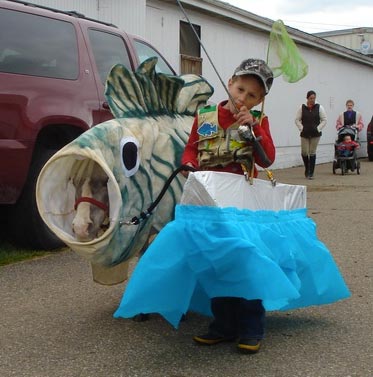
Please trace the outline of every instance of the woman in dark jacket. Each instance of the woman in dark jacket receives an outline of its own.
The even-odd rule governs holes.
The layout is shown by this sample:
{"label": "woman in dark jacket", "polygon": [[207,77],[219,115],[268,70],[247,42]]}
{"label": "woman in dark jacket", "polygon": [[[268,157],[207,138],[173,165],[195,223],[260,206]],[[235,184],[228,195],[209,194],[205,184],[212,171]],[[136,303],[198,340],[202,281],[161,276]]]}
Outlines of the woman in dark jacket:
{"label": "woman in dark jacket", "polygon": [[295,123],[300,132],[301,142],[301,153],[305,168],[305,177],[309,179],[313,179],[316,160],[316,152],[319,141],[322,134],[321,131],[325,126],[327,122],[326,114],[324,109],[320,104],[316,103],[316,93],[312,90],[308,91],[306,96],[307,100],[306,104],[303,104],[298,110],[296,114]]}

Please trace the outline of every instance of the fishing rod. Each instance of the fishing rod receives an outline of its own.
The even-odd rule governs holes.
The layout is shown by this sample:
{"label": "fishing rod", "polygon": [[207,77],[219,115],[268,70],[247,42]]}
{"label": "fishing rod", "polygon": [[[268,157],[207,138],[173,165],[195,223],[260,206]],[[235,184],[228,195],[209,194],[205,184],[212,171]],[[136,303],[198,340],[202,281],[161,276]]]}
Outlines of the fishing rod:
{"label": "fishing rod", "polygon": [[190,20],[183,7],[180,1],[176,0],[181,10],[189,24],[199,43],[206,55],[208,59],[216,74],[220,81],[230,100],[234,106],[238,114],[239,110],[233,98],[228,90],[225,83],[221,77],[218,71],[209,55],[200,38],[198,34]]}
{"label": "fishing rod", "polygon": [[[247,127],[247,131],[245,133],[245,140],[252,142],[255,150],[258,154],[263,165],[265,165],[264,169],[266,172],[274,187],[276,183],[272,173],[266,167],[271,166],[272,162],[268,157],[258,139],[255,135],[251,125],[244,125]],[[183,14],[185,18],[188,22],[199,43],[206,55],[209,61],[227,94],[237,113],[239,112],[239,110],[225,83],[222,79],[207,51],[198,34],[190,20],[182,5],[180,0],[176,0],[177,3]]]}

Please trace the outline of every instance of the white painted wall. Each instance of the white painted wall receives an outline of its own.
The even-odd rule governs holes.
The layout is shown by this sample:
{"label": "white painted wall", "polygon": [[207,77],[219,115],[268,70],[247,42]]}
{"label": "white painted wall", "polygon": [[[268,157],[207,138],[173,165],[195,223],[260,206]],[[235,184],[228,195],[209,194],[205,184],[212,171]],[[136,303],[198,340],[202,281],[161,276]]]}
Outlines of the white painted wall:
{"label": "white painted wall", "polygon": [[[306,101],[306,91],[313,89],[317,94],[317,101],[324,106],[329,121],[323,133],[318,150],[317,163],[332,161],[334,156],[334,144],[336,136],[335,124],[338,114],[345,110],[345,101],[351,97],[355,102],[355,110],[360,110],[367,125],[373,114],[373,108],[370,93],[373,83],[373,68],[311,47],[299,46],[301,52],[309,67],[309,73],[305,78],[297,83],[287,83],[280,77],[276,78],[271,91],[265,102],[265,112],[269,117],[273,138],[276,145],[277,155],[273,168],[281,168],[302,165],[299,133],[294,123],[295,114],[299,106]],[[190,21],[201,26],[201,40],[208,54],[222,79],[226,83],[235,68],[243,59],[251,57],[266,59],[269,33],[249,29],[194,10],[185,9]],[[185,20],[182,11],[172,2],[152,0],[147,2],[147,38],[155,45],[160,47],[161,51],[174,67],[179,68],[179,20]],[[212,101],[217,102],[227,98],[226,92],[205,53],[202,50],[203,64],[203,76],[216,88]],[[366,134],[365,129],[361,134],[362,145],[360,155],[366,156]]]}
{"label": "white painted wall", "polygon": [[[305,101],[306,92],[311,89],[317,92],[317,101],[323,105],[327,113],[328,123],[323,133],[318,150],[318,162],[327,162],[333,160],[334,150],[333,146],[336,134],[335,124],[338,116],[345,108],[346,99],[352,98],[355,103],[355,109],[361,111],[366,125],[373,115],[373,108],[371,99],[369,95],[369,88],[373,83],[373,71],[370,67],[352,62],[345,59],[335,57],[319,51],[305,48],[301,48],[302,53],[309,66],[309,74],[298,83],[290,84],[283,82],[281,78],[276,78],[272,91],[269,96],[267,106],[267,112],[271,117],[271,124],[278,153],[277,164],[288,166],[287,160],[294,161],[294,154],[297,162],[301,163],[300,157],[293,150],[299,150],[299,142],[298,133],[293,121],[295,112],[300,104]],[[364,129],[361,135],[362,147],[360,153],[361,157],[366,155],[366,133]],[[287,156],[288,148],[292,151],[291,156]]]}
{"label": "white painted wall", "polygon": [[66,11],[74,10],[83,14],[87,17],[114,24],[115,25],[129,33],[141,36],[145,36],[145,20],[146,0],[31,0],[33,3]]}
{"label": "white painted wall", "polygon": [[[349,29],[338,31],[336,31],[334,35],[329,35],[333,33],[333,32],[318,33],[319,36],[324,38],[335,43],[345,46],[345,47],[366,53],[373,54],[373,28],[359,28],[357,29]],[[364,41],[369,42],[370,46],[368,50],[361,48]]]}
{"label": "white painted wall", "polygon": [[[309,67],[309,74],[298,83],[288,84],[280,77],[276,78],[272,90],[266,99],[265,113],[269,116],[273,138],[277,149],[277,157],[273,168],[280,168],[301,165],[299,133],[294,123],[295,111],[305,100],[306,91],[316,90],[318,102],[324,106],[328,117],[328,123],[323,133],[318,151],[317,163],[332,161],[334,153],[333,145],[336,135],[335,124],[338,114],[344,110],[346,100],[350,98],[355,101],[355,108],[361,112],[367,125],[373,114],[373,108],[370,91],[373,86],[373,68],[350,59],[337,56],[329,52],[314,48],[311,44],[298,46]],[[73,9],[83,13],[90,17],[113,23],[130,33],[137,34],[145,38],[158,48],[175,69],[179,72],[179,21],[184,20],[184,15],[178,7],[176,1],[142,0],[33,0],[36,3],[67,10]],[[235,67],[245,58],[252,57],[266,59],[269,31],[250,29],[246,26],[235,24],[201,11],[185,8],[190,21],[201,26],[202,41],[217,70],[223,81],[227,82]],[[212,101],[216,102],[227,98],[225,90],[206,55],[202,49],[203,65],[203,76],[216,88]],[[190,0],[188,2],[206,6],[215,6],[219,2],[211,0],[198,1]],[[362,147],[360,154],[366,156],[366,134],[365,129],[361,134]],[[246,17],[239,13],[238,18]]]}

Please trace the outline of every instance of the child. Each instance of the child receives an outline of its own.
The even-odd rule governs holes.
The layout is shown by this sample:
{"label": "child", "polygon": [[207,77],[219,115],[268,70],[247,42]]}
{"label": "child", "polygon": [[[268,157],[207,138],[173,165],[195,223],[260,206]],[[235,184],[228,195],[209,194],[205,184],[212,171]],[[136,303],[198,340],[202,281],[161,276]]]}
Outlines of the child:
{"label": "child", "polygon": [[[214,106],[209,106],[199,111],[193,125],[191,133],[182,158],[182,163],[200,170],[213,170],[241,174],[253,172],[254,177],[258,176],[254,162],[263,168],[268,166],[253,148],[240,140],[237,131],[240,125],[250,125],[256,137],[260,139],[260,143],[270,163],[274,162],[275,154],[275,149],[270,132],[268,118],[257,111],[250,111],[253,107],[261,103],[271,88],[273,81],[273,73],[264,61],[256,59],[247,59],[238,66],[229,80],[228,87],[230,98]],[[234,297],[216,297],[211,299],[211,310],[214,317],[207,334],[192,338],[199,344],[210,345],[239,338],[238,345],[239,349],[253,354],[259,350],[264,333],[264,323],[265,311],[261,300],[250,300]],[[238,154],[242,157],[239,161],[235,158]],[[235,149],[235,143],[242,146]]]}
{"label": "child", "polygon": [[361,146],[358,143],[353,140],[352,139],[350,135],[345,135],[342,142],[338,144],[337,149],[340,157],[350,157],[355,149],[357,149]]}
{"label": "child", "polygon": [[[253,107],[261,103],[273,84],[273,73],[263,60],[247,59],[238,66],[228,83],[228,88],[231,98],[222,102],[215,106],[208,106],[200,110],[194,122],[189,139],[182,158],[182,164],[196,168],[206,170],[222,171],[240,174],[244,174],[245,165],[251,165],[254,169],[254,178],[258,175],[254,164],[242,164],[242,161],[250,162],[254,159],[256,164],[262,167],[268,167],[275,159],[275,149],[269,129],[268,117],[263,116],[257,111],[250,111]],[[263,161],[263,157],[252,151],[252,147],[243,142],[238,133],[239,125],[250,125],[263,148],[269,162]],[[238,143],[242,148],[237,147]],[[235,158],[238,154],[240,158]],[[228,140],[230,145],[227,147]]]}
{"label": "child", "polygon": [[[255,210],[205,205],[196,205],[183,201],[175,207],[175,219],[164,226],[139,261],[131,276],[114,317],[131,318],[140,313],[159,313],[177,329],[184,314],[190,311],[214,317],[207,333],[193,338],[196,343],[203,345],[214,345],[222,342],[238,340],[237,349],[246,353],[255,353],[259,351],[264,334],[265,310],[288,310],[306,306],[327,304],[348,297],[350,293],[336,265],[327,249],[317,238],[315,225],[306,214],[306,208],[279,211],[261,209]],[[245,180],[239,174],[257,175],[254,163],[266,168],[274,161],[275,152],[267,117],[250,109],[262,102],[273,82],[273,74],[263,60],[247,59],[237,68],[228,83],[229,99],[214,106],[207,106],[198,112],[191,135],[182,158],[183,163],[201,170],[215,170],[220,172],[196,172],[187,182],[185,186],[198,175],[225,175],[232,181]],[[250,125],[257,139],[246,137],[249,132],[246,125]],[[221,189],[228,197],[230,187]],[[246,188],[255,187],[256,181],[253,186],[247,183]]]}

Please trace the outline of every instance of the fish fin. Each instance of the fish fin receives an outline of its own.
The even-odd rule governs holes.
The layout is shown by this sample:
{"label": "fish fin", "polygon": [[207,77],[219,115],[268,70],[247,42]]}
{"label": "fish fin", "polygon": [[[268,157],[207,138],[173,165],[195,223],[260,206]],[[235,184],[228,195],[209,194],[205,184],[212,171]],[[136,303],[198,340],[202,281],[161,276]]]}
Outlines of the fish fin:
{"label": "fish fin", "polygon": [[146,116],[147,110],[140,86],[135,75],[135,73],[129,70],[124,65],[118,64],[111,69],[106,82],[105,95],[112,113],[116,118],[133,117],[137,117],[142,118]]}
{"label": "fish fin", "polygon": [[184,115],[193,115],[199,106],[205,103],[212,94],[213,89],[204,78],[196,75],[191,75],[175,76],[162,73],[157,73],[155,68],[158,59],[155,57],[146,60],[139,66],[136,72],[129,71],[124,65],[118,64],[114,66],[108,76],[106,84],[105,94],[112,113],[117,118],[127,118],[132,117],[143,118],[147,116],[169,115],[172,116],[177,114]]}
{"label": "fish fin", "polygon": [[208,100],[212,95],[214,93],[214,89],[202,76],[194,74],[187,74],[179,76],[184,80],[184,85],[180,92],[179,96],[177,99],[177,113],[186,115],[190,115],[194,116],[198,109],[206,105]]}

